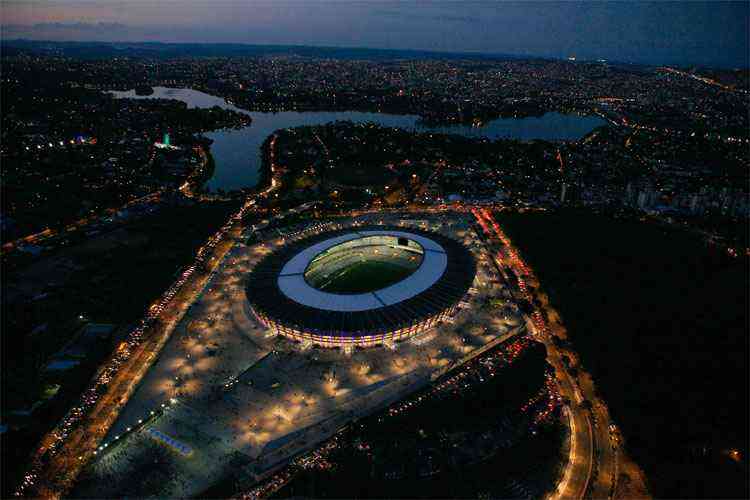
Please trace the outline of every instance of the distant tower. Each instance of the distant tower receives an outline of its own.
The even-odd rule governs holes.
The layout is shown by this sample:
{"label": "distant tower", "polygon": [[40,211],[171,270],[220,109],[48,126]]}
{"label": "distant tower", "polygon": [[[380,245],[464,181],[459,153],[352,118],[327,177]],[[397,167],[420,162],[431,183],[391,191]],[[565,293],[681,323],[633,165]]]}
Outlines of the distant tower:
{"label": "distant tower", "polygon": [[564,204],[566,195],[567,187],[567,185],[564,181],[562,184],[560,198],[560,203],[563,204]]}
{"label": "distant tower", "polygon": [[169,133],[165,133],[163,137],[163,144],[170,146],[170,138]]}

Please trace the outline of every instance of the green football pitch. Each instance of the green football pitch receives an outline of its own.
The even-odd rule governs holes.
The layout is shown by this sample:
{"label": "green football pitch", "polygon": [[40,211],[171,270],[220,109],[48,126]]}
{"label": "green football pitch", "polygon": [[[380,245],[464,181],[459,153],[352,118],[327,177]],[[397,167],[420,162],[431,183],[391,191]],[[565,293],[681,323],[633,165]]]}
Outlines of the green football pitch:
{"label": "green football pitch", "polygon": [[334,275],[331,275],[317,283],[310,283],[315,287],[326,292],[344,294],[353,294],[370,292],[379,290],[400,281],[414,272],[415,268],[406,267],[387,262],[368,260],[353,263],[353,264],[342,269]]}

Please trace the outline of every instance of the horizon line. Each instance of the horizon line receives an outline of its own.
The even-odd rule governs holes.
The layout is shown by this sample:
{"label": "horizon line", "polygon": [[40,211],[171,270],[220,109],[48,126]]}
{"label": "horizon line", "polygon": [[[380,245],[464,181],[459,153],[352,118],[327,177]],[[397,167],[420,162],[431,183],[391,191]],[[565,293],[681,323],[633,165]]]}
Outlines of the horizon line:
{"label": "horizon line", "polygon": [[[77,40],[66,40],[19,38],[3,38],[0,34],[0,43],[24,42],[28,43],[112,45],[173,45],[232,46],[266,48],[295,48],[386,52],[402,52],[420,54],[429,54],[445,56],[466,56],[470,58],[481,58],[488,59],[513,58],[521,60],[565,61],[573,63],[597,63],[654,68],[663,66],[694,67],[727,70],[750,70],[750,63],[745,66],[713,66],[697,63],[681,63],[677,64],[661,63],[657,64],[605,58],[579,58],[572,54],[567,57],[544,56],[540,55],[500,52],[456,50],[452,51],[429,49],[399,48],[384,48],[361,46],[341,46],[333,45],[261,43],[237,42],[187,41],[149,41],[145,40],[133,41],[124,41],[116,40],[102,41],[81,39]],[[193,57],[206,57],[198,55]],[[450,57],[457,59],[461,57]]]}

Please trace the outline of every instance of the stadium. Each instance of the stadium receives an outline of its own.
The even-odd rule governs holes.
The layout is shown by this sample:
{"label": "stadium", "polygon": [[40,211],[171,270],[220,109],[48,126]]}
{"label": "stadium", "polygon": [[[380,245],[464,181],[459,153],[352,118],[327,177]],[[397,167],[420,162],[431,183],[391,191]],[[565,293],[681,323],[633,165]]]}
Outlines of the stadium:
{"label": "stadium", "polygon": [[369,346],[401,341],[430,329],[447,316],[453,314],[474,280],[476,264],[472,255],[461,243],[436,233],[410,228],[379,226],[360,226],[336,231],[329,231],[286,244],[260,261],[248,275],[246,285],[247,305],[258,320],[274,332],[295,340],[325,347]]}

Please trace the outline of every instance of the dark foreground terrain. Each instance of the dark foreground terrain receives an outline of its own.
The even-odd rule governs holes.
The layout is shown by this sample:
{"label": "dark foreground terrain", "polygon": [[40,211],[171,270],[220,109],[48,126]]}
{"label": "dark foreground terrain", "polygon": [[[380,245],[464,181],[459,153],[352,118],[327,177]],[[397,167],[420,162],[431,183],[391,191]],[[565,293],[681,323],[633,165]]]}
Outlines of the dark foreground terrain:
{"label": "dark foreground terrain", "polygon": [[732,258],[717,247],[713,247],[688,234],[652,224],[620,220],[577,212],[563,212],[556,214],[499,214],[497,219],[537,273],[543,290],[549,294],[551,303],[559,312],[575,349],[580,355],[584,368],[591,373],[616,422],[622,429],[628,450],[648,476],[650,490],[655,497],[707,498],[748,497],[747,464],[748,381],[747,298],[748,258]]}
{"label": "dark foreground terrain", "polygon": [[275,494],[275,498],[510,498],[517,497],[540,498],[553,487],[565,463],[568,437],[556,406],[547,406],[549,367],[546,363],[546,350],[541,344],[522,339],[512,341],[459,370],[466,377],[450,373],[434,385],[383,412],[364,419],[337,436],[338,444],[326,461],[320,461],[316,467],[303,470],[290,482]]}
{"label": "dark foreground terrain", "polygon": [[[4,267],[2,311],[4,319],[2,335],[2,413],[9,430],[0,437],[2,452],[2,498],[8,498],[28,463],[30,454],[43,435],[55,425],[80,395],[101,363],[122,340],[136,321],[141,318],[151,302],[158,298],[184,268],[193,262],[197,250],[237,207],[235,202],[217,202],[190,206],[166,207],[152,215],[122,228],[73,244],[40,259]],[[108,335],[89,339],[80,332],[89,324],[103,324],[114,328]],[[72,359],[78,364],[67,370],[49,370],[49,363],[56,359]]]}

